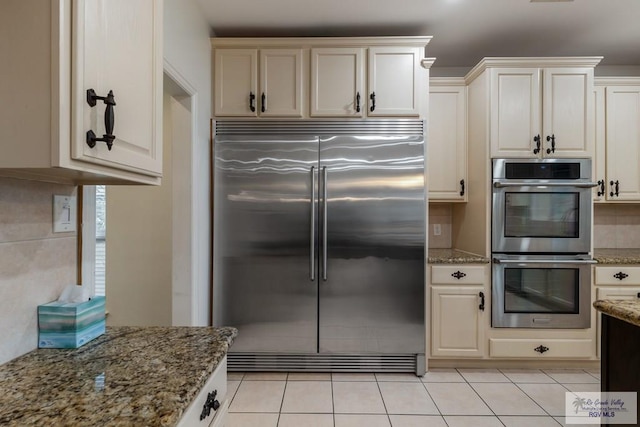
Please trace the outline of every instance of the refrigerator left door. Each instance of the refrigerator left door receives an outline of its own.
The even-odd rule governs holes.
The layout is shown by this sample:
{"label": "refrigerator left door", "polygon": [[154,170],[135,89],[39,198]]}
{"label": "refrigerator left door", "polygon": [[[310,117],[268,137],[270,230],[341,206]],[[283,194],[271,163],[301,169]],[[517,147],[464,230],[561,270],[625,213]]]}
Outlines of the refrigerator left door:
{"label": "refrigerator left door", "polygon": [[214,324],[237,327],[240,333],[229,351],[244,352],[317,353],[317,208],[318,138],[311,136],[234,136],[216,136],[214,148],[214,244],[213,257],[214,290],[213,294]]}

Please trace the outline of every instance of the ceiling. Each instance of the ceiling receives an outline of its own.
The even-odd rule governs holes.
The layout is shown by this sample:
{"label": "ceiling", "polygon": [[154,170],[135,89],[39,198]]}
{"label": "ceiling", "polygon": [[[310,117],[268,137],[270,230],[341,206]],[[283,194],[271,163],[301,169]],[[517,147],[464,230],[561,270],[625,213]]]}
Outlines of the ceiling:
{"label": "ceiling", "polygon": [[485,56],[604,56],[603,65],[640,65],[640,0],[575,0],[571,1],[489,0],[210,0],[197,0],[201,5],[215,36],[224,37],[366,36],[434,36],[426,51],[428,56],[437,58],[434,67],[471,67]]}

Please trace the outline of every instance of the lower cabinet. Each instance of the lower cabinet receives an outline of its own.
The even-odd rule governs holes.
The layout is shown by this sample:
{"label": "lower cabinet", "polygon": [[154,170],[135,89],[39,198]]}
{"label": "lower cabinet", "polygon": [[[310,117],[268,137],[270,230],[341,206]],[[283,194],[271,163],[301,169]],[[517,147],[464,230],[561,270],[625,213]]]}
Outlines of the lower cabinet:
{"label": "lower cabinet", "polygon": [[178,427],[224,427],[228,410],[227,389],[227,360],[226,355],[211,375],[201,390],[191,403],[178,423]]}
{"label": "lower cabinet", "polygon": [[485,356],[485,333],[490,311],[490,296],[488,292],[488,267],[482,266],[465,266],[460,267],[456,266],[432,266],[431,271],[431,356],[438,357],[443,356],[457,358],[466,358],[471,357],[480,358]]}

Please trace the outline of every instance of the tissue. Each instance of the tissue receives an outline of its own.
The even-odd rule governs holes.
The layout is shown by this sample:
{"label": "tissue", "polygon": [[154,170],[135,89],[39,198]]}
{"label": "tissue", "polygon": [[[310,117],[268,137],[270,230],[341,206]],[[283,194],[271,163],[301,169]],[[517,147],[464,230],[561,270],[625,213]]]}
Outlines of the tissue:
{"label": "tissue", "polygon": [[90,297],[88,289],[83,286],[71,285],[67,285],[63,290],[60,296],[57,301],[60,302],[74,302],[76,303],[89,301]]}

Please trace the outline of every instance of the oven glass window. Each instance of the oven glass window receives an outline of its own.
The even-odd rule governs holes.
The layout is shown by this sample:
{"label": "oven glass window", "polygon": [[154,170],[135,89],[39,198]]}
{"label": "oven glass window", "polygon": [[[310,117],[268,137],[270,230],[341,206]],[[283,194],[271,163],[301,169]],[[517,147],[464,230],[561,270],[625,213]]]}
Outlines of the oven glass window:
{"label": "oven glass window", "polygon": [[544,313],[577,314],[579,301],[579,270],[574,268],[506,268],[504,272],[505,285],[504,292],[504,313]]}
{"label": "oven glass window", "polygon": [[505,225],[504,229],[505,237],[568,238],[577,238],[579,231],[579,192],[505,192]]}

